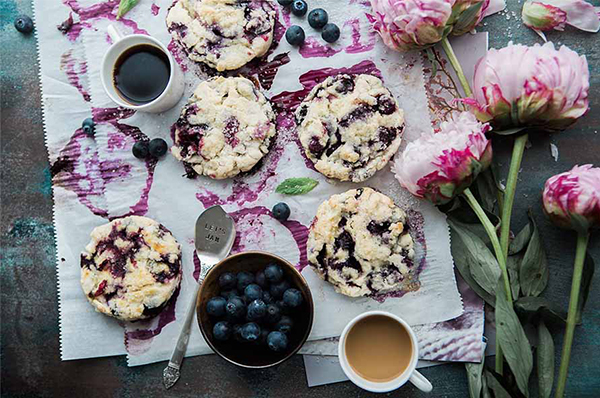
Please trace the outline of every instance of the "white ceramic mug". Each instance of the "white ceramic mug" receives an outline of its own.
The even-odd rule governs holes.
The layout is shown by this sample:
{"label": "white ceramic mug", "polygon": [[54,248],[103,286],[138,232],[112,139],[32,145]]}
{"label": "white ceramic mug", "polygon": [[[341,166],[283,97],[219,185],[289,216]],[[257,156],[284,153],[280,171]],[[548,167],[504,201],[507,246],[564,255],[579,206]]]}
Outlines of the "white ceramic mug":
{"label": "white ceramic mug", "polygon": [[[183,74],[180,68],[166,47],[159,41],[151,36],[140,34],[135,34],[124,36],[111,24],[106,31],[114,42],[104,56],[102,61],[101,78],[102,84],[106,93],[114,102],[123,107],[144,112],[155,113],[159,113],[170,109],[178,103],[182,96],[185,88],[185,82]],[[148,44],[153,45],[161,49],[168,56],[170,67],[170,74],[169,81],[165,89],[160,96],[148,103],[137,105],[128,102],[120,95],[115,86],[114,81],[114,72],[115,64],[121,54],[132,47],[136,46],[142,44]]]}
{"label": "white ceramic mug", "polygon": [[[389,392],[397,389],[409,381],[419,389],[425,392],[431,392],[433,388],[432,384],[420,373],[416,369],[418,358],[418,343],[413,330],[406,322],[397,316],[384,311],[369,311],[358,316],[348,323],[343,331],[339,341],[338,352],[339,361],[344,372],[349,379],[356,385],[361,388],[371,392],[382,393]],[[348,334],[353,327],[361,320],[374,315],[384,316],[392,319],[398,322],[408,333],[410,337],[412,345],[412,356],[409,365],[404,372],[392,380],[384,382],[374,382],[366,379],[357,374],[348,362],[345,347]]]}

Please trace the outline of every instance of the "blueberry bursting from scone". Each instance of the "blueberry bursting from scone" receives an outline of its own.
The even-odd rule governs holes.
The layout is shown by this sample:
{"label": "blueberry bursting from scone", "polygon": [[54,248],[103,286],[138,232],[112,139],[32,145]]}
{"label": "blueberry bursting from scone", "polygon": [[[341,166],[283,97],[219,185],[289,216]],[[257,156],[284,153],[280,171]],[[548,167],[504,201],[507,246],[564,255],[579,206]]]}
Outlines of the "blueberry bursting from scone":
{"label": "blueberry bursting from scone", "polygon": [[261,0],[178,0],[169,11],[166,19],[167,27],[174,40],[180,43],[192,61],[201,62],[219,71],[234,70],[243,66],[255,58],[260,57],[268,51],[272,43],[276,14],[274,6],[271,1]]}
{"label": "blueberry bursting from scone", "polygon": [[81,255],[81,285],[86,296],[97,311],[124,321],[133,321],[153,317],[163,309],[179,285],[181,278],[181,247],[167,228],[153,220],[145,217],[130,216],[118,219],[94,229],[91,235],[91,240]]}
{"label": "blueberry bursting from scone", "polygon": [[361,188],[348,191],[331,197],[318,208],[316,216],[310,229],[307,247],[309,264],[314,268],[321,278],[331,283],[337,292],[353,297],[378,295],[398,291],[413,284],[408,283],[416,278],[418,270],[414,263],[415,254],[413,240],[408,231],[406,213],[396,206],[390,198],[370,188]]}
{"label": "blueberry bursting from scone", "polygon": [[299,138],[307,156],[314,164],[316,169],[327,177],[344,181],[361,182],[369,178],[384,167],[399,148],[404,127],[404,116],[395,99],[379,78],[367,74],[355,75],[340,74],[329,78],[315,86],[296,110]]}

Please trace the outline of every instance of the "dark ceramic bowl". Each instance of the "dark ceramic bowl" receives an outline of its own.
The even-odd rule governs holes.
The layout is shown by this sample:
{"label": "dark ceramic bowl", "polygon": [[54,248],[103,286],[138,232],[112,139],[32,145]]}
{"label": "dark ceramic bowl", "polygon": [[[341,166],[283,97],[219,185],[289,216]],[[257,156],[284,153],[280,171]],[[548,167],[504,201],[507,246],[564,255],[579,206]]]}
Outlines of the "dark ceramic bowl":
{"label": "dark ceramic bowl", "polygon": [[[313,302],[309,287],[305,279],[295,267],[284,259],[266,252],[251,251],[237,254],[229,257],[216,265],[207,275],[200,289],[197,308],[197,317],[201,332],[208,344],[217,355],[234,364],[246,368],[265,368],[277,365],[285,361],[298,352],[307,339],[312,328],[314,312]],[[223,342],[214,339],[212,332],[215,321],[209,317],[206,311],[206,304],[209,299],[219,294],[218,277],[225,272],[234,272],[247,271],[253,274],[272,263],[280,264],[284,272],[284,276],[292,286],[300,290],[304,298],[303,303],[293,315],[294,327],[289,337],[288,349],[282,352],[272,352],[267,346],[246,344],[231,340]]]}

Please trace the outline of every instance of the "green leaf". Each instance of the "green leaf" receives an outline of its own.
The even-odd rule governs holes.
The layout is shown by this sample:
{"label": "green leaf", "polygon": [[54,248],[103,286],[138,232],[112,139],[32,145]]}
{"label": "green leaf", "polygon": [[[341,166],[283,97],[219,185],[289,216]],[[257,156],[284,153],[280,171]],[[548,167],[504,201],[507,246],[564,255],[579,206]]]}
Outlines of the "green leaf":
{"label": "green leaf", "polygon": [[438,62],[435,56],[435,55],[434,51],[432,47],[430,47],[425,50],[429,61],[431,63],[432,69],[432,73],[431,77],[435,77],[437,73],[438,69]]}
{"label": "green leaf", "polygon": [[566,314],[562,314],[559,310],[555,309],[553,305],[549,301],[542,297],[522,297],[514,302],[514,307],[517,313],[522,316],[526,316],[530,318],[535,322],[537,318],[541,318],[548,322],[559,324],[566,324]]}
{"label": "green leaf", "polygon": [[481,380],[482,380],[482,385],[481,394],[482,398],[492,398],[491,394],[490,394],[487,381],[485,375],[484,375]]}
{"label": "green leaf", "polygon": [[468,380],[469,390],[469,394],[470,398],[480,398],[482,389],[482,375],[484,364],[484,360],[480,363],[466,363],[465,366],[467,374]]}
{"label": "green leaf", "polygon": [[469,230],[458,225],[450,221],[450,225],[456,232],[459,238],[463,244],[469,255],[466,258],[470,273],[473,278],[485,291],[491,295],[495,294],[496,285],[501,273],[500,268],[496,259],[490,250],[480,238]]}
{"label": "green leaf", "polygon": [[509,246],[509,255],[513,255],[520,252],[526,248],[531,239],[534,227],[530,221],[517,235],[511,242]]}
{"label": "green leaf", "polygon": [[511,396],[490,371],[485,370],[485,379],[488,386],[494,393],[494,398],[512,398]]}
{"label": "green leaf", "polygon": [[533,358],[530,344],[526,336],[523,328],[511,304],[507,299],[503,287],[502,281],[500,281],[497,288],[496,303],[496,310],[495,314],[497,339],[507,362],[515,377],[517,385],[520,391],[527,397],[529,396],[528,383],[533,367]]}
{"label": "green leaf", "polygon": [[499,135],[507,136],[516,134],[526,129],[526,127],[518,127],[514,128],[505,130],[492,130],[493,133]]}
{"label": "green leaf", "polygon": [[475,4],[471,6],[461,13],[460,18],[459,16],[455,25],[454,24],[454,29],[460,31],[464,30],[475,22],[478,17],[478,14],[482,7],[484,2],[483,1]]}
{"label": "green leaf", "polygon": [[276,192],[281,194],[290,195],[298,195],[305,194],[313,190],[319,183],[319,182],[311,178],[289,178],[284,181],[276,188]]}
{"label": "green leaf", "polygon": [[121,0],[119,4],[118,10],[117,13],[117,19],[121,18],[123,16],[133,8],[136,6],[139,1],[140,0]]}
{"label": "green leaf", "polygon": [[546,286],[549,278],[549,274],[546,255],[536,224],[530,212],[529,215],[533,228],[531,237],[520,268],[519,278],[522,292],[526,296],[539,296]]}
{"label": "green leaf", "polygon": [[595,267],[594,261],[589,252],[587,252],[583,268],[580,295],[577,308],[576,318],[577,324],[581,323],[582,317],[582,313],[586,303],[590,289],[590,286],[593,278]]}
{"label": "green leaf", "polygon": [[538,326],[538,344],[536,353],[537,363],[537,370],[539,387],[540,397],[545,398],[550,397],[552,389],[554,377],[554,349],[554,343],[550,333],[543,321],[542,320]]}
{"label": "green leaf", "polygon": [[507,257],[507,267],[511,289],[512,297],[519,297],[520,288],[519,275],[519,270],[522,260],[522,256],[517,255]]}
{"label": "green leaf", "polygon": [[466,247],[459,234],[455,230],[455,228],[451,222],[451,249],[454,262],[459,272],[465,281],[476,293],[480,297],[487,303],[493,307],[495,304],[495,296],[490,294],[480,287],[471,275],[469,267],[469,264],[471,256],[469,251]]}
{"label": "green leaf", "polygon": [[488,169],[481,173],[475,182],[479,199],[482,206],[485,210],[491,213],[495,213],[496,207],[496,203],[498,198],[496,185],[492,171],[488,167]]}

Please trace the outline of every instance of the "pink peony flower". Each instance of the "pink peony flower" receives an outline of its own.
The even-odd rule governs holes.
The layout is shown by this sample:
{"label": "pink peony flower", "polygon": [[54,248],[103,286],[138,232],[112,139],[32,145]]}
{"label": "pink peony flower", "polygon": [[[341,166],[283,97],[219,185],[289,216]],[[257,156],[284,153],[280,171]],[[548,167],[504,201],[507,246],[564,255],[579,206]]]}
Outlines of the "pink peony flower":
{"label": "pink peony flower", "polygon": [[584,232],[591,228],[600,227],[600,168],[594,168],[591,164],[582,166],[576,166],[570,171],[552,177],[546,182],[543,194],[543,205],[544,211],[553,223],[559,226]]}
{"label": "pink peony flower", "polygon": [[551,130],[564,130],[587,112],[589,108],[588,94],[590,77],[586,58],[563,46],[557,51],[552,43],[547,43],[542,46],[537,44],[532,47],[509,43],[507,47],[498,50],[492,49],[476,64],[473,82],[474,97],[463,100],[472,107],[481,122],[490,122],[495,129],[505,129],[519,127],[540,127]]}
{"label": "pink peony flower", "polygon": [[441,124],[440,132],[434,135],[424,136],[413,142],[409,143],[401,155],[396,156],[393,166],[393,170],[399,182],[414,195],[420,198],[426,198],[436,205],[446,203],[469,187],[480,172],[484,170],[490,165],[492,157],[492,148],[491,143],[484,134],[489,130],[489,125],[480,123],[472,113],[464,112],[457,115],[451,120]]}
{"label": "pink peony flower", "polygon": [[581,0],[529,0],[523,5],[522,15],[523,23],[527,26],[533,29],[545,39],[545,35],[541,32],[554,29],[562,31],[567,24],[584,31],[591,32],[598,32],[600,29],[600,17],[598,13],[591,4]]}
{"label": "pink peony flower", "polygon": [[426,48],[437,43],[449,34],[460,35],[472,30],[483,18],[493,12],[497,12],[504,8],[504,0],[371,0],[373,13],[367,15],[374,28],[380,35],[387,46],[398,51],[406,51]]}

